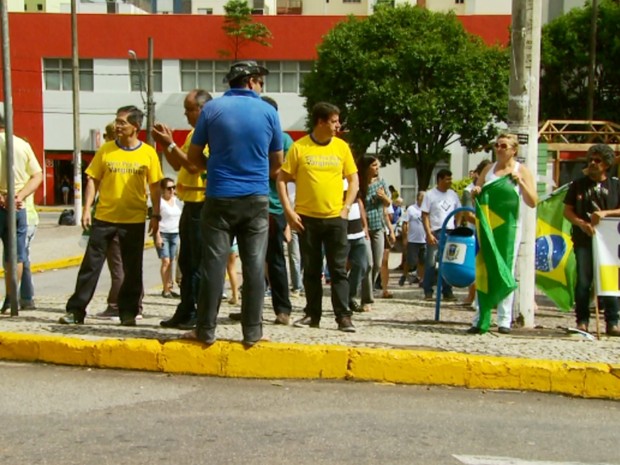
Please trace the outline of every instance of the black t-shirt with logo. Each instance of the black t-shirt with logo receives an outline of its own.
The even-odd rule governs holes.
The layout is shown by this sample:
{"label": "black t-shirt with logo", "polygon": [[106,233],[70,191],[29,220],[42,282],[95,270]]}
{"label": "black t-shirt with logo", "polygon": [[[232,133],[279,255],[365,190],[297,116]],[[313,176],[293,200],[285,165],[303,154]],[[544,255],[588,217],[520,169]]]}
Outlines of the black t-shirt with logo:
{"label": "black t-shirt with logo", "polygon": [[[611,210],[620,208],[620,182],[618,178],[609,176],[606,180],[599,182],[593,180],[588,177],[583,177],[574,181],[570,184],[564,200],[564,204],[573,206],[576,214],[579,218],[589,223],[591,222],[591,216],[594,211]],[[591,245],[591,238],[578,227],[572,226],[572,237],[573,241],[576,246],[586,246]]]}

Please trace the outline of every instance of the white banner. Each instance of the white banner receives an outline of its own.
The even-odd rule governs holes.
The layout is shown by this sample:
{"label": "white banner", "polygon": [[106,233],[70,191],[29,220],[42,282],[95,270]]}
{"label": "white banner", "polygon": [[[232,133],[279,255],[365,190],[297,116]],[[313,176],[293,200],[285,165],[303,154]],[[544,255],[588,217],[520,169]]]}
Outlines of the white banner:
{"label": "white banner", "polygon": [[593,240],[593,250],[594,276],[596,284],[597,295],[602,296],[620,296],[620,218],[604,218],[595,228],[595,234]]}

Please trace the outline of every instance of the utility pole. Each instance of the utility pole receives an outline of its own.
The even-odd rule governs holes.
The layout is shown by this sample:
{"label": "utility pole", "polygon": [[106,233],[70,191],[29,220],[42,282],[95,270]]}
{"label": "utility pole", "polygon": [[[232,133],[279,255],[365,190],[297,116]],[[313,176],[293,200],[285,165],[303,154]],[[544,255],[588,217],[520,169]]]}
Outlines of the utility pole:
{"label": "utility pole", "polygon": [[[519,157],[524,157],[526,165],[532,173],[535,181],[537,180],[539,84],[542,4],[539,0],[512,0],[512,11],[511,49],[508,116],[509,130],[518,135],[520,144]],[[525,207],[521,214],[523,228],[518,260],[518,288],[516,298],[516,312],[525,327],[534,327],[535,269],[535,246],[536,210]]]}
{"label": "utility pole", "polygon": [[153,53],[154,55],[153,37],[148,37],[148,49],[147,72],[147,117],[146,140],[149,145],[154,146],[154,141],[152,133],[155,117],[155,104],[153,99],[154,85],[154,66],[153,62],[154,60]]}
{"label": "utility pole", "polygon": [[589,70],[587,94],[587,112],[586,119],[592,122],[594,114],[594,98],[595,80],[596,58],[597,34],[598,4],[598,0],[591,0],[591,18],[590,39],[589,62]]}
{"label": "utility pole", "polygon": [[8,248],[8,275],[10,286],[10,313],[12,317],[18,316],[18,304],[17,271],[16,218],[15,199],[14,169],[13,114],[12,85],[10,51],[10,41],[7,0],[0,0],[0,15],[2,42],[4,113],[5,121],[6,163],[7,198],[7,202]]}
{"label": "utility pole", "polygon": [[79,69],[78,46],[77,9],[77,0],[71,0],[71,22],[72,44],[72,88],[73,134],[73,165],[74,171],[73,175],[74,201],[74,217],[77,225],[81,225],[82,215],[82,174],[81,151],[80,124],[79,87]]}

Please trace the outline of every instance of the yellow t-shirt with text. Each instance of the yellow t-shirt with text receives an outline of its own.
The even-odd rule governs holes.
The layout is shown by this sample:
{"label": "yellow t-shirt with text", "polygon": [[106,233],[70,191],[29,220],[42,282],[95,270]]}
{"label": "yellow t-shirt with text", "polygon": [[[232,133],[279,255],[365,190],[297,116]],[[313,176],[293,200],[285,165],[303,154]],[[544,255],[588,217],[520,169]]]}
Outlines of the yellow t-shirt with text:
{"label": "yellow t-shirt with text", "polygon": [[125,149],[117,145],[116,141],[109,141],[100,147],[86,171],[87,175],[99,181],[99,199],[94,217],[101,221],[116,223],[140,223],[145,221],[147,209],[147,186],[160,181],[163,175],[159,159],[153,147],[143,143],[133,149]]}
{"label": "yellow t-shirt with text", "polygon": [[[205,200],[206,182],[206,171],[194,174],[190,173],[183,167],[181,167],[178,172],[177,181],[177,195],[179,199],[185,202],[202,202]],[[193,128],[187,136],[185,141],[181,149],[184,153],[188,153],[194,131]],[[205,146],[204,154],[208,157],[208,150]]]}
{"label": "yellow t-shirt with text", "polygon": [[295,178],[296,189],[295,210],[298,214],[310,217],[321,218],[331,218],[338,217],[344,205],[343,196],[343,178],[357,172],[357,167],[350,149],[346,142],[334,136],[327,145],[320,145],[313,141],[309,134],[294,143],[288,152],[282,170]]}

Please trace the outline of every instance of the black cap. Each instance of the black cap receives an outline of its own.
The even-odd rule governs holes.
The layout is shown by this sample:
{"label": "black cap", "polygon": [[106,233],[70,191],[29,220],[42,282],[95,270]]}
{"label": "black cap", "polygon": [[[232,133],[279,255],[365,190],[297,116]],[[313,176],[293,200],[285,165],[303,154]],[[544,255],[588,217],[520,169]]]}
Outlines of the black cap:
{"label": "black cap", "polygon": [[252,75],[259,75],[263,76],[269,74],[269,71],[265,67],[258,65],[256,61],[250,60],[240,61],[232,64],[229,71],[223,80],[223,83],[228,83],[240,77]]}

